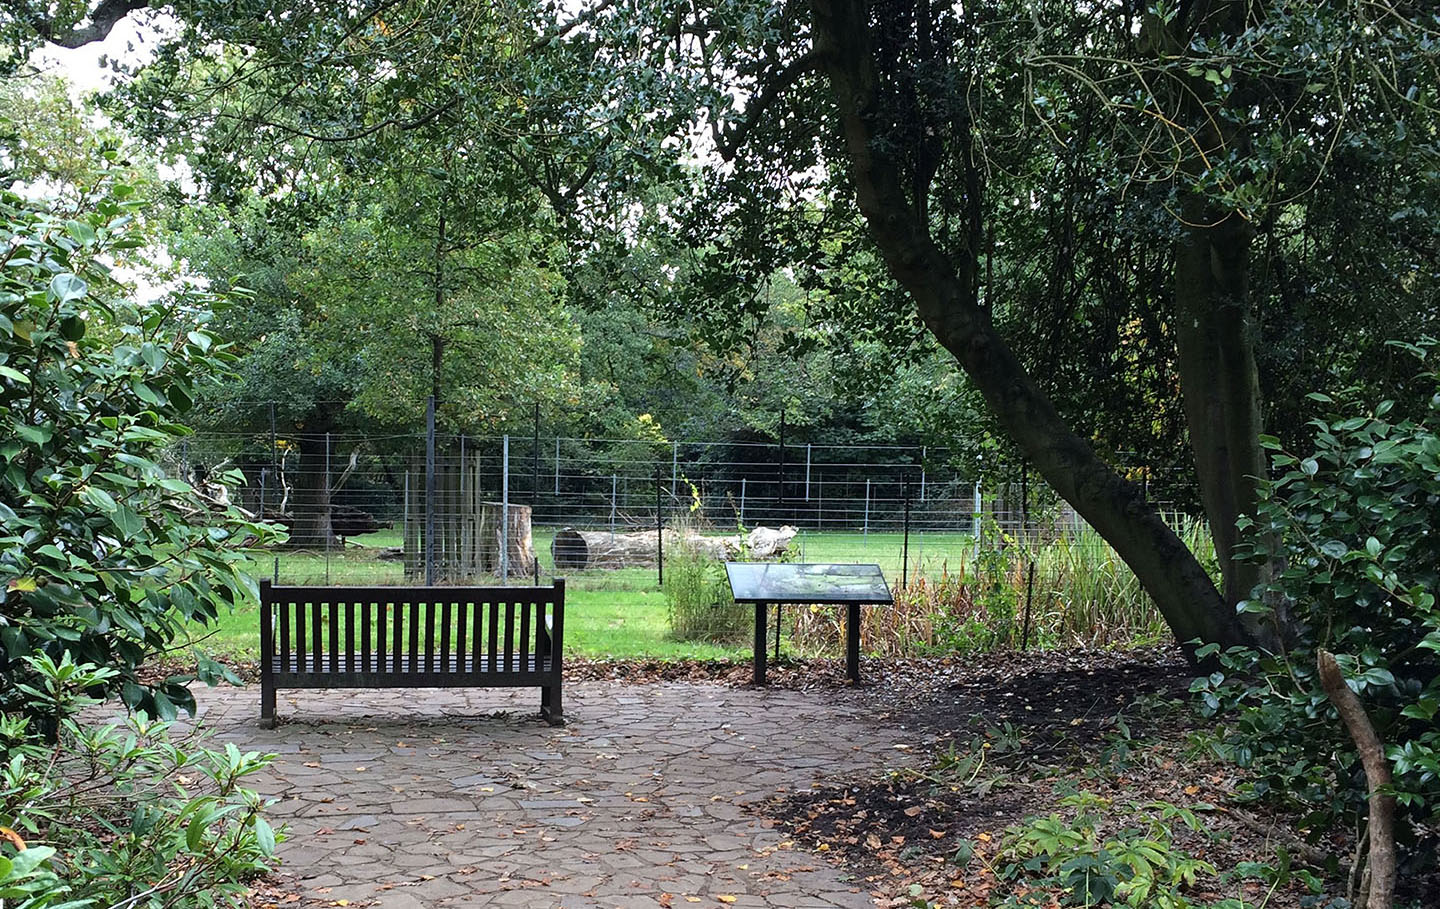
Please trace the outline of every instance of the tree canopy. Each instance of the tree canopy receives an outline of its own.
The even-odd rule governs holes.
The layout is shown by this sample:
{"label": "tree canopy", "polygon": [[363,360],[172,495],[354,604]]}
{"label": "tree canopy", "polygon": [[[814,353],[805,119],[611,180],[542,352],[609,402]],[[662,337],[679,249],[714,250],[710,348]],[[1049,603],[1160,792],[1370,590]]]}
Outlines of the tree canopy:
{"label": "tree canopy", "polygon": [[[1242,624],[1234,609],[1269,569],[1236,557],[1237,523],[1255,509],[1263,429],[1296,440],[1314,411],[1303,395],[1317,384],[1359,384],[1399,393],[1407,376],[1383,341],[1434,325],[1436,13],[1422,4],[1328,3],[1292,7],[1247,0],[1139,7],[1048,2],[945,8],[911,2],[716,3],[604,2],[573,10],[546,3],[464,5],[388,0],[346,6],[255,3],[160,6],[170,23],[148,63],[120,65],[124,78],[108,103],[129,128],[188,162],[208,199],[298,211],[323,195],[327,214],[299,214],[306,235],[355,251],[381,239],[412,263],[442,235],[506,225],[486,254],[562,273],[579,324],[627,324],[615,294],[656,301],[664,335],[642,349],[605,342],[643,362],[679,335],[700,340],[723,364],[734,350],[773,351],[772,360],[841,356],[856,380],[896,362],[945,413],[920,431],[961,420],[969,433],[990,425],[1124,556],[1182,641],[1275,640],[1288,632],[1282,609],[1271,622]],[[1223,574],[1218,587],[1113,460],[1114,450],[1193,468],[1195,494],[1212,526]],[[134,3],[104,1],[89,11],[33,3],[6,19],[7,34],[71,44],[92,38]],[[401,337],[442,333],[418,275],[369,317]],[[306,292],[318,300],[347,272],[343,253]],[[943,350],[965,374],[967,392],[950,395]],[[456,269],[485,267],[475,245],[454,253]],[[453,319],[477,313],[457,284]],[[305,244],[279,241],[276,250],[294,256]],[[366,259],[367,282],[388,266]]]}

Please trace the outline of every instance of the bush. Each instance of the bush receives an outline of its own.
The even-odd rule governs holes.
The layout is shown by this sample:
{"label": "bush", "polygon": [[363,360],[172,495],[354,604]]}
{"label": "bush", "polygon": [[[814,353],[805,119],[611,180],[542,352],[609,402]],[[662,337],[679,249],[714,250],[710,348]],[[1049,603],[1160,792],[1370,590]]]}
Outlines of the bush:
{"label": "bush", "polygon": [[[271,762],[273,756],[241,752],[230,744],[220,751],[170,740],[171,724],[132,714],[124,722],[95,726],[78,723],[73,714],[92,700],[79,693],[114,678],[115,670],[74,663],[67,653],[58,663],[43,655],[26,658],[37,684],[24,686],[27,694],[47,704],[60,721],[54,743],[32,731],[30,717],[11,716],[0,719],[0,736],[8,757],[0,772],[0,831],[10,829],[0,853],[0,899],[18,909],[59,909],[63,907],[198,907],[243,905],[244,880],[263,871],[280,838],[261,815],[266,802],[239,784]],[[28,846],[26,839],[44,840],[45,846]]]}
{"label": "bush", "polygon": [[[1286,650],[1272,654],[1237,648],[1222,654],[1205,647],[1200,656],[1218,656],[1224,668],[1193,684],[1207,714],[1230,713],[1235,719],[1219,746],[1224,753],[1257,772],[1251,795],[1281,799],[1305,811],[1304,826],[1313,833],[1364,826],[1367,785],[1354,748],[1317,679],[1316,654],[1321,648],[1335,653],[1351,689],[1359,696],[1383,743],[1392,771],[1404,838],[1411,843],[1410,860],[1434,860],[1413,847],[1416,825],[1434,817],[1440,794],[1440,617],[1434,596],[1440,577],[1440,536],[1433,532],[1440,512],[1440,378],[1428,369],[1434,345],[1405,346],[1427,363],[1425,398],[1417,416],[1396,419],[1394,402],[1383,402],[1371,411],[1316,420],[1313,453],[1285,453],[1275,439],[1265,439],[1280,477],[1266,486],[1256,519],[1245,526],[1248,557],[1281,569],[1241,607],[1277,619],[1289,634]],[[1335,405],[1331,398],[1314,395],[1322,403]]]}
{"label": "bush", "polygon": [[[43,653],[56,660],[67,650],[81,661],[115,669],[96,684],[121,693],[127,705],[170,719],[179,707],[194,709],[183,677],[145,686],[136,678],[135,666],[171,644],[184,622],[208,622],[254,593],[254,583],[241,569],[241,545],[271,535],[234,508],[219,506],[158,467],[159,454],[189,432],[180,422],[202,386],[218,380],[228,359],[204,328],[212,301],[193,295],[142,307],[126,301],[106,265],[142,243],[125,235],[139,205],[130,186],[111,184],[89,197],[97,200],[86,212],[54,212],[0,190],[0,623],[0,708],[32,711],[17,687],[27,678],[27,657]],[[220,676],[220,667],[204,661],[200,669],[208,679]]]}

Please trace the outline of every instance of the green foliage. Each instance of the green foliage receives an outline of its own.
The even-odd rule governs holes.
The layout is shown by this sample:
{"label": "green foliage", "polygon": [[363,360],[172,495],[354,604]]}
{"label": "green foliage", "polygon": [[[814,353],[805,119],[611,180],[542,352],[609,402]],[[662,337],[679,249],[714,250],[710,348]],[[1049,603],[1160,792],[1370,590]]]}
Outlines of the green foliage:
{"label": "green foliage", "polygon": [[[54,211],[0,191],[0,452],[0,635],[5,669],[0,676],[0,701],[11,707],[27,674],[25,657],[70,651],[81,661],[117,669],[100,683],[120,690],[127,704],[167,719],[194,702],[181,677],[154,686],[140,685],[133,671],[146,657],[167,647],[185,622],[208,622],[253,593],[253,581],[237,567],[246,538],[266,539],[270,532],[233,509],[217,507],[159,465],[162,453],[189,432],[180,422],[203,387],[217,380],[228,358],[205,327],[212,300],[200,294],[181,294],[168,303],[141,306],[125,300],[106,263],[138,245],[126,232],[142,205],[128,184],[104,182],[76,211]],[[206,661],[201,670],[213,678],[219,668]]]}
{"label": "green foliage", "polygon": [[[991,905],[1040,908],[1055,905],[1053,895],[1058,893],[1062,905],[1085,907],[1122,906],[1161,909],[1260,909],[1279,886],[1296,882],[1315,894],[1321,890],[1321,881],[1308,871],[1292,868],[1284,852],[1276,865],[1248,861],[1233,869],[1218,869],[1177,843],[1176,830],[1188,831],[1187,836],[1213,837],[1197,811],[1160,800],[1122,805],[1083,789],[1060,798],[1061,812],[1028,818],[1022,823],[1008,828],[997,849],[997,874],[1013,886],[995,891]],[[1193,899],[1186,891],[1204,878],[1212,890],[1214,881],[1260,880],[1268,890],[1258,902],[1233,897],[1201,901]]]}
{"label": "green foliage", "polygon": [[132,714],[119,724],[89,725],[74,719],[78,710],[95,702],[80,692],[113,678],[114,670],[73,661],[68,651],[58,662],[44,655],[25,658],[36,679],[34,694],[47,698],[60,718],[54,742],[34,732],[30,717],[6,716],[0,722],[6,760],[0,768],[0,825],[14,831],[18,839],[41,839],[46,845],[0,851],[0,898],[19,909],[125,906],[177,909],[244,905],[244,880],[263,872],[283,836],[263,818],[264,799],[240,784],[271,762],[273,756],[240,751],[231,743],[220,751],[170,739],[171,724]]}
{"label": "green foliage", "polygon": [[1234,722],[1218,745],[1223,753],[1256,771],[1252,794],[1291,802],[1306,810],[1305,826],[1313,831],[1348,827],[1363,811],[1367,788],[1353,744],[1344,733],[1316,678],[1315,651],[1332,650],[1387,748],[1402,823],[1433,817],[1440,797],[1440,615],[1434,595],[1440,580],[1440,543],[1433,531],[1440,494],[1440,378],[1434,371],[1434,341],[1403,347],[1426,363],[1413,415],[1389,400],[1366,412],[1318,394],[1316,400],[1343,413],[1314,423],[1314,449],[1308,454],[1289,453],[1268,438],[1279,478],[1266,486],[1258,516],[1247,525],[1248,557],[1282,567],[1243,607],[1268,617],[1286,611],[1294,633],[1285,652],[1271,654],[1241,649],[1201,652],[1218,660],[1221,668],[1193,684],[1207,713],[1233,715]]}
{"label": "green foliage", "polygon": [[[1194,831],[1204,827],[1193,811],[1163,801],[1129,805],[1127,815],[1146,819],[1143,823],[1117,828],[1113,823],[1115,812],[1110,800],[1082,791],[1060,799],[1069,816],[1054,813],[1008,829],[998,852],[1001,876],[1013,880],[1028,879],[1039,886],[1061,890],[1066,905],[1083,906],[1123,905],[1161,909],[1186,909],[1193,904],[1182,894],[1182,888],[1194,884],[1199,876],[1216,874],[1216,868],[1175,846],[1172,827],[1177,822]],[[1005,905],[1042,905],[1014,896]]]}
{"label": "green foliage", "polygon": [[700,641],[725,644],[743,641],[754,615],[753,607],[737,605],[733,602],[723,563],[682,541],[668,548],[666,554],[663,591],[669,617],[671,636],[680,641]]}

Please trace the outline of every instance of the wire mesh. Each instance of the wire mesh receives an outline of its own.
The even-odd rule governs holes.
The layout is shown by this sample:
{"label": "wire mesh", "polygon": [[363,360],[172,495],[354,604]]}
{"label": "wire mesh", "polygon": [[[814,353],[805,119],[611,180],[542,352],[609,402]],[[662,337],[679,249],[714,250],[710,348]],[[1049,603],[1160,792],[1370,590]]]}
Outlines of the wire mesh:
{"label": "wire mesh", "polygon": [[[654,587],[660,579],[665,548],[699,538],[720,554],[743,556],[746,537],[755,528],[794,528],[785,557],[810,562],[874,562],[895,585],[973,572],[982,553],[1011,550],[1008,558],[1030,559],[1063,541],[1068,558],[1113,562],[1110,549],[1039,481],[987,484],[940,448],[718,440],[645,441],[578,437],[540,431],[524,436],[333,432],[276,428],[272,407],[264,407],[252,430],[202,431],[171,454],[177,470],[200,483],[225,468],[240,468],[245,482],[227,493],[238,506],[290,529],[288,546],[256,556],[255,572],[284,583],[399,584],[423,582],[429,572],[439,583],[476,583],[497,577],[544,582],[558,574],[616,587]],[[1130,474],[1147,481],[1154,471],[1130,467]],[[427,452],[433,444],[434,469],[427,467]]]}

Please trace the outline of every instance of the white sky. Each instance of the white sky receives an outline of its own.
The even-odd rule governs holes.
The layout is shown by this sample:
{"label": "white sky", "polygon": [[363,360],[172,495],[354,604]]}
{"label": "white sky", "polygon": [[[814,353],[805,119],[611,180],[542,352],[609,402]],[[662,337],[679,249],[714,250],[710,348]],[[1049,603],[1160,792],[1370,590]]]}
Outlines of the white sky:
{"label": "white sky", "polygon": [[47,45],[31,57],[30,63],[43,72],[61,76],[72,86],[76,95],[87,95],[110,87],[115,74],[109,68],[100,66],[100,60],[121,60],[130,64],[147,61],[153,53],[154,37],[163,23],[158,15],[141,11],[131,14],[117,24],[104,41],[86,45],[76,49],[68,49]]}

